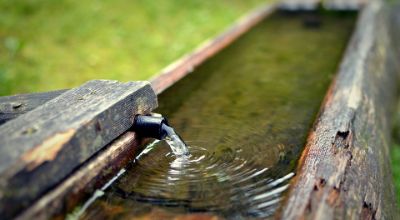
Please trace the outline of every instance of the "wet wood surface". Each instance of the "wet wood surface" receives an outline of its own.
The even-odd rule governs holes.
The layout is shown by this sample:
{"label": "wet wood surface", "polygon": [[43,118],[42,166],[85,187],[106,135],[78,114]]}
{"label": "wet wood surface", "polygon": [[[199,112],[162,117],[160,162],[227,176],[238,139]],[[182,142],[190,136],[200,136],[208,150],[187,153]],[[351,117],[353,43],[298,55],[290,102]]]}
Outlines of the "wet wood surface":
{"label": "wet wood surface", "polygon": [[397,84],[399,77],[399,66],[398,61],[399,53],[397,40],[399,36],[390,29],[395,27],[391,22],[388,9],[383,6],[382,2],[376,1],[368,5],[362,12],[359,18],[356,30],[348,47],[336,78],[327,95],[319,116],[310,134],[301,158],[297,176],[292,184],[290,192],[280,215],[280,219],[399,219],[398,215],[390,166],[389,147],[391,128],[391,116],[395,101]]}
{"label": "wet wood surface", "polygon": [[34,93],[17,95],[0,97],[0,126],[6,122],[13,119],[42,105],[48,101],[62,94],[68,90],[59,90],[57,91],[46,92],[40,93]]}
{"label": "wet wood surface", "polygon": [[7,123],[0,127],[0,215],[6,219],[12,217],[22,209],[27,207],[34,200],[54,186],[95,153],[127,130],[132,126],[135,114],[148,113],[157,106],[156,96],[149,83],[145,82],[136,82],[120,83],[116,81],[94,80],[88,82],[80,87],[71,90],[49,101],[37,108]]}

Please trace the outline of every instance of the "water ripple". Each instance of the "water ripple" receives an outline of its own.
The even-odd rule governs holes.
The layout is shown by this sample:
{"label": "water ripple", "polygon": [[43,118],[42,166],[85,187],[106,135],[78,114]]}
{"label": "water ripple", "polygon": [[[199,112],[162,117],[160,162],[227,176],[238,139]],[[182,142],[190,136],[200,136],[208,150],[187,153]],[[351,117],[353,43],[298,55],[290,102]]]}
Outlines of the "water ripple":
{"label": "water ripple", "polygon": [[252,217],[265,217],[273,214],[280,202],[282,194],[288,187],[289,180],[295,175],[291,172],[283,176],[274,176],[275,173],[279,173],[261,165],[254,158],[247,158],[241,153],[242,149],[227,149],[219,153],[211,152],[204,148],[195,145],[189,146],[190,155],[182,157],[177,157],[172,153],[160,142],[148,150],[136,160],[133,168],[115,185],[113,191],[121,197],[139,202],[143,202],[163,206],[176,206],[185,207],[187,211],[196,212],[204,211],[217,213],[225,217],[233,216]]}

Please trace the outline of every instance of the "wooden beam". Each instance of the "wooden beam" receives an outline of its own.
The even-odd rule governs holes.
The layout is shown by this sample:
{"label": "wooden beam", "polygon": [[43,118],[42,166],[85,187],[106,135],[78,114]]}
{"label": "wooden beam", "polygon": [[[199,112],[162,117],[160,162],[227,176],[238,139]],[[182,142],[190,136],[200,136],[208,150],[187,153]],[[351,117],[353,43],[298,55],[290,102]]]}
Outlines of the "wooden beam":
{"label": "wooden beam", "polygon": [[388,25],[388,11],[381,1],[373,1],[361,12],[354,34],[348,47],[335,80],[326,97],[318,118],[308,138],[307,143],[300,160],[297,175],[293,182],[287,199],[280,215],[281,219],[399,219],[391,173],[389,149],[392,110],[395,105],[396,89],[400,70],[398,60],[400,54],[398,50],[398,36],[391,36],[392,25]]}
{"label": "wooden beam", "polygon": [[35,200],[57,184],[81,164],[107,144],[126,131],[132,126],[135,114],[148,113],[157,106],[156,96],[149,83],[145,82],[136,82],[120,83],[116,81],[96,80],[88,82],[80,87],[66,92],[35,109],[0,127],[0,215],[5,219],[10,218],[28,206]]}
{"label": "wooden beam", "polygon": [[15,118],[25,113],[30,111],[65,92],[66,90],[59,90],[55,91],[40,93],[23,94],[19,95],[7,96],[0,97],[0,126],[6,122]]}
{"label": "wooden beam", "polygon": [[95,157],[91,158],[88,162],[84,164],[72,175],[55,188],[50,191],[31,206],[16,217],[17,220],[31,219],[42,220],[56,217],[60,217],[60,219],[64,219],[66,214],[76,206],[81,201],[90,197],[94,190],[98,189],[116,174],[121,168],[126,166],[131,160],[140,150],[142,141],[139,136],[138,138],[133,131],[128,131],[111,143]]}

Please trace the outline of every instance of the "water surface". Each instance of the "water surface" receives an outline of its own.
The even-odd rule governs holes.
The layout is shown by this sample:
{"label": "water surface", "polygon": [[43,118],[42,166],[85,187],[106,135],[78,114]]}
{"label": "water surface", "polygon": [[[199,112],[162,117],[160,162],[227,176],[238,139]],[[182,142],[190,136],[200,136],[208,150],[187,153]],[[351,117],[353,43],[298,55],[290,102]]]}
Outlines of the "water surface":
{"label": "water surface", "polygon": [[[210,213],[226,219],[252,219],[265,218],[274,214],[288,186],[288,182],[295,174],[295,166],[306,139],[307,133],[311,126],[330,82],[334,74],[354,24],[355,14],[322,13],[318,15],[290,14],[292,15],[275,14],[261,23],[230,46],[198,68],[192,73],[159,96],[160,107],[157,111],[167,117],[170,123],[189,145],[190,157],[174,157],[165,141],[161,141],[153,144],[129,166],[124,174],[106,190],[104,195],[96,200],[82,215],[81,219],[172,219],[184,213]],[[303,24],[306,19],[309,26]]]}

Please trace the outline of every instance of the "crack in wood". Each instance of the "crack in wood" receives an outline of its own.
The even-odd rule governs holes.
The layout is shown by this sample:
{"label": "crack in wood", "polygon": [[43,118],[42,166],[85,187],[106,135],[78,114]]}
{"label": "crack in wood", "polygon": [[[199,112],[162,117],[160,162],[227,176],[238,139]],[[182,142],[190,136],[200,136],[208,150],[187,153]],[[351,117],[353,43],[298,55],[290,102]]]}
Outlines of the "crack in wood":
{"label": "crack in wood", "polygon": [[[396,40],[400,32],[394,36],[389,33],[393,26],[388,25],[388,11],[383,1],[374,1],[365,7],[360,15],[355,32],[346,51],[337,76],[326,96],[325,100],[301,157],[297,177],[291,186],[291,190],[285,204],[282,208],[280,219],[398,219],[398,215],[390,169],[388,147],[390,129],[390,111],[395,99],[397,84],[400,74],[399,65],[391,57],[400,55],[400,48]],[[400,18],[396,25],[400,30]],[[327,180],[325,184],[321,184],[321,179]],[[389,13],[398,13],[400,7],[395,11]]]}
{"label": "crack in wood", "polygon": [[372,204],[365,201],[364,201],[362,205],[361,219],[366,220],[375,220],[376,218],[376,214],[377,210],[373,208]]}

